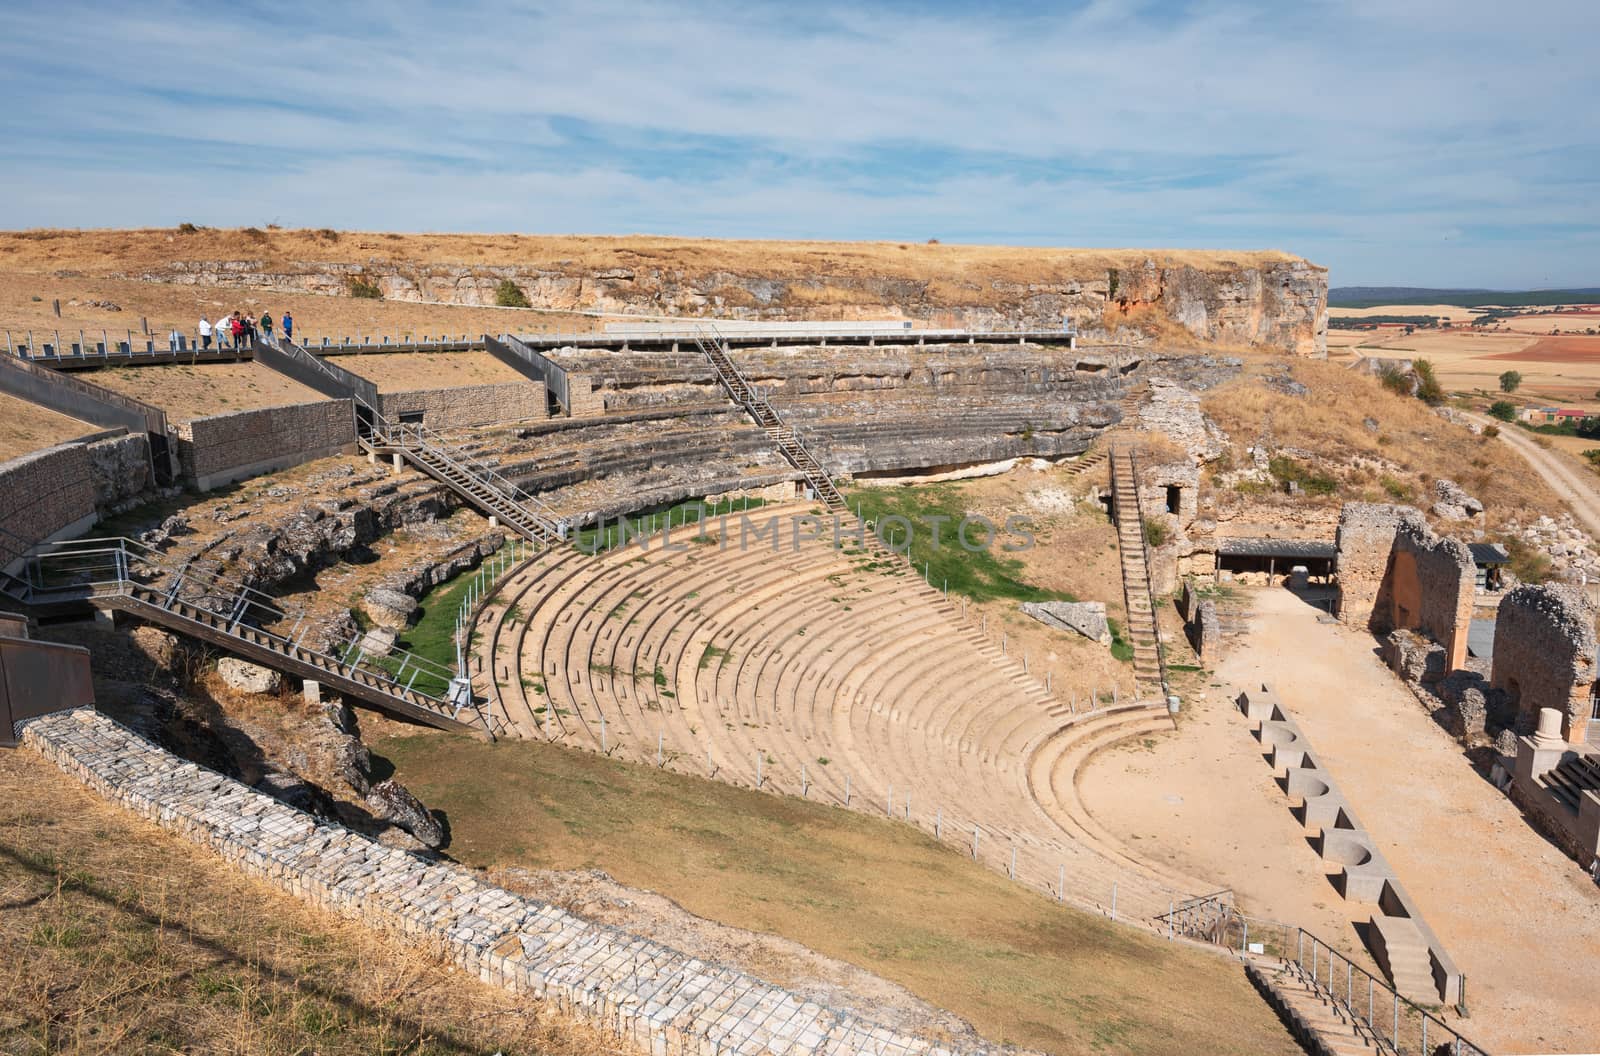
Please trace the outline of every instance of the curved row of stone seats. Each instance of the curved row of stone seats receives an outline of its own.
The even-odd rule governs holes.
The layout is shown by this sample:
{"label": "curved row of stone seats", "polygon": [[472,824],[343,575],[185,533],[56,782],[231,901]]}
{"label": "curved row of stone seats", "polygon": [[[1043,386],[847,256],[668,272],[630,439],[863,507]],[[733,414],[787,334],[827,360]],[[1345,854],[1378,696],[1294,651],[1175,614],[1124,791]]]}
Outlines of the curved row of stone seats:
{"label": "curved row of stone seats", "polygon": [[[1139,867],[1120,845],[1101,846],[1102,837],[1056,776],[1048,798],[1033,794],[1033,773],[1067,774],[1064,749],[1084,731],[1111,737],[1110,715],[1073,715],[903,565],[848,542],[839,550],[828,540],[804,542],[775,554],[766,544],[745,549],[713,530],[681,551],[627,546],[589,557],[569,548],[541,555],[510,578],[487,615],[481,655],[492,664],[508,718],[518,731],[729,781],[894,815],[969,845],[976,827],[978,858],[1009,872],[1014,849],[1018,878],[1053,892],[1065,877],[1068,897],[1108,909],[1115,884],[1125,915],[1155,915],[1182,894],[1152,869]],[[1125,736],[1156,728],[1140,721]]]}

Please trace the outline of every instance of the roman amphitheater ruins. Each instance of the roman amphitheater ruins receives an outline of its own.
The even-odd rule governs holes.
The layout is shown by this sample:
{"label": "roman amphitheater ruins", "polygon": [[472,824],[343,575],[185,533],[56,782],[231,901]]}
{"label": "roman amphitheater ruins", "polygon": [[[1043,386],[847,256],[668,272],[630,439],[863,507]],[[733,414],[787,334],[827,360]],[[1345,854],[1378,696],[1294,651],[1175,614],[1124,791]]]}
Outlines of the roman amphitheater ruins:
{"label": "roman amphitheater ruins", "polygon": [[[1093,924],[1116,955],[1241,992],[1263,1015],[1228,1042],[1247,1052],[1576,1052],[1600,1043],[1599,737],[1594,604],[1571,542],[1571,581],[1510,584],[1507,524],[1559,512],[1512,454],[1478,426],[1326,360],[1326,273],[1280,254],[1067,256],[1025,280],[997,257],[937,264],[939,247],[912,247],[896,267],[798,261],[808,279],[718,261],[714,242],[597,259],[530,244],[527,263],[389,262],[334,244],[248,259],[138,231],[95,280],[149,318],[199,304],[294,305],[295,333],[200,346],[185,328],[42,325],[40,296],[20,307],[0,360],[0,398],[11,420],[0,470],[1,754],[39,756],[98,796],[284,894],[456,966],[461,976],[650,1053],[939,1053],[1053,1047],[987,1004],[945,1009],[888,958],[860,966],[904,983],[925,1015],[767,974],[766,967],[518,886],[476,842],[519,825],[507,783],[433,780],[409,752],[515,769],[523,741],[689,790],[727,787],[861,826],[863,845],[906,835],[973,885],[1010,884],[1038,912]],[[319,305],[348,304],[356,282],[375,291],[372,312],[410,312],[386,334],[317,325]],[[1163,1024],[1172,1051],[1211,1051],[1204,1008]],[[1108,1021],[1179,999],[1130,986]],[[488,309],[506,282],[532,307]]]}

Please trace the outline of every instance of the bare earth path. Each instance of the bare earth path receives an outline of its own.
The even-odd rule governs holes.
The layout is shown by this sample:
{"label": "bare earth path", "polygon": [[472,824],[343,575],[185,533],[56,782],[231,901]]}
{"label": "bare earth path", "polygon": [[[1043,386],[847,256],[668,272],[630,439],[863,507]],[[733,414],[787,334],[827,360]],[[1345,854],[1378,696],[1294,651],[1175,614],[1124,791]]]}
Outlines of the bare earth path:
{"label": "bare earth path", "polygon": [[[1218,680],[1232,687],[1267,682],[1275,686],[1465,976],[1471,1018],[1461,1025],[1468,1037],[1499,1052],[1593,1052],[1600,1047],[1600,1017],[1593,972],[1600,959],[1600,890],[1582,871],[1527,824],[1513,805],[1470,766],[1461,749],[1375,656],[1373,638],[1345,627],[1318,623],[1318,612],[1285,590],[1255,590],[1250,631],[1218,668]],[[1249,738],[1243,717],[1238,718],[1238,737]]]}
{"label": "bare earth path", "polygon": [[1595,477],[1574,466],[1559,453],[1545,450],[1514,426],[1503,425],[1480,416],[1468,415],[1478,424],[1487,426],[1493,424],[1500,427],[1500,439],[1525,459],[1529,464],[1559,495],[1586,529],[1600,537],[1600,491],[1595,487]]}

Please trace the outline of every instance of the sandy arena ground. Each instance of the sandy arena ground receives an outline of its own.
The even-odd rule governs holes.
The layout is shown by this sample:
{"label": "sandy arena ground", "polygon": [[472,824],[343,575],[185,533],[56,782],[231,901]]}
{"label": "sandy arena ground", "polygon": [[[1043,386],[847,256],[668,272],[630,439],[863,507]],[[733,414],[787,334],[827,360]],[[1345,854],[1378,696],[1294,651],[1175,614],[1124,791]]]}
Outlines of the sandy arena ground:
{"label": "sandy arena ground", "polygon": [[[1261,590],[1251,594],[1256,611],[1248,638],[1239,640],[1217,671],[1217,680],[1232,688],[1267,681],[1277,689],[1465,976],[1471,1017],[1462,1029],[1478,1043],[1506,1052],[1594,1052],[1600,1045],[1600,1026],[1592,970],[1600,960],[1600,889],[1570,860],[1529,826],[1511,803],[1469,765],[1460,748],[1377,658],[1370,635],[1318,622],[1318,612],[1284,590]],[[1273,854],[1318,861],[1303,836],[1256,848],[1265,858]],[[1264,763],[1249,758],[1259,787],[1276,794]],[[1247,747],[1253,745],[1242,716],[1235,716],[1233,730]],[[1232,777],[1202,787],[1227,787]]]}
{"label": "sandy arena ground", "polygon": [[386,393],[414,390],[489,384],[520,383],[528,380],[486,352],[451,352],[447,353],[391,353],[346,355],[328,358],[335,364],[376,383],[380,391]]}
{"label": "sandy arena ground", "polygon": [[80,375],[87,380],[165,409],[172,423],[229,412],[320,401],[326,398],[319,393],[256,362],[181,365],[132,366],[102,369]]}
{"label": "sandy arena ground", "polygon": [[0,394],[0,461],[4,461],[82,436],[102,431],[100,427],[58,413],[25,400],[5,394]]}

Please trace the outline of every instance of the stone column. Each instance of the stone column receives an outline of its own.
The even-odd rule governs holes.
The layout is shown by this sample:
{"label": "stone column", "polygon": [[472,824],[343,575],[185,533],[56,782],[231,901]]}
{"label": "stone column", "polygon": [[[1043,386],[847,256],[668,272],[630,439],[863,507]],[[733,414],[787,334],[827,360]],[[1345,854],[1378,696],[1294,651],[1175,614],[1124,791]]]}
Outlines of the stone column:
{"label": "stone column", "polygon": [[1517,778],[1528,783],[1530,789],[1538,777],[1559,765],[1573,755],[1561,732],[1564,717],[1561,711],[1553,708],[1543,708],[1539,710],[1537,731],[1530,737],[1519,737],[1515,773]]}

